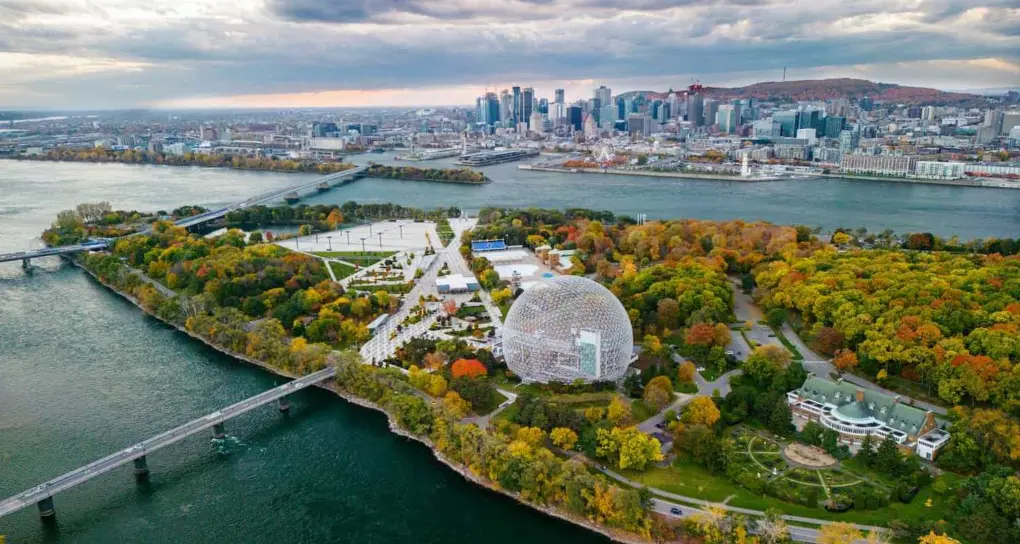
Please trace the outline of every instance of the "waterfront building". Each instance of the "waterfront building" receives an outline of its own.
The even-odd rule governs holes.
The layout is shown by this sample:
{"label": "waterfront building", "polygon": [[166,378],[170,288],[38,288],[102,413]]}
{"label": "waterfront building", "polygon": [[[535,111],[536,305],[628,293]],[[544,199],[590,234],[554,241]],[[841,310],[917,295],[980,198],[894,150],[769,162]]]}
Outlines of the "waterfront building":
{"label": "waterfront building", "polygon": [[774,156],[779,159],[798,160],[808,160],[810,157],[810,149],[807,145],[787,144],[774,145]]}
{"label": "waterfront building", "polygon": [[960,162],[917,161],[915,173],[919,177],[929,179],[959,179],[965,176],[964,163]]}
{"label": "waterfront building", "polygon": [[844,154],[841,159],[840,167],[843,172],[856,174],[904,177],[914,173],[916,169],[917,159],[913,157],[882,155],[856,155]]}
{"label": "waterfront building", "polygon": [[838,164],[842,156],[842,152],[838,148],[824,147],[814,147],[811,151],[812,160],[819,162]]}
{"label": "waterfront building", "polygon": [[876,444],[889,436],[904,450],[914,452],[926,460],[934,459],[938,451],[950,440],[944,424],[940,424],[935,418],[933,412],[904,404],[898,396],[891,396],[844,381],[834,382],[821,377],[809,376],[800,388],[787,393],[787,401],[794,416],[819,423],[824,427],[839,432],[839,440],[850,445],[859,445],[866,436],[871,436]]}
{"label": "waterfront building", "polygon": [[817,140],[815,128],[802,128],[797,130],[796,138],[799,139],[806,140],[808,144],[814,146]]}
{"label": "waterfront building", "polygon": [[982,163],[965,163],[964,168],[964,173],[979,176],[1020,176],[1020,164],[1015,163],[998,163],[994,164]]}

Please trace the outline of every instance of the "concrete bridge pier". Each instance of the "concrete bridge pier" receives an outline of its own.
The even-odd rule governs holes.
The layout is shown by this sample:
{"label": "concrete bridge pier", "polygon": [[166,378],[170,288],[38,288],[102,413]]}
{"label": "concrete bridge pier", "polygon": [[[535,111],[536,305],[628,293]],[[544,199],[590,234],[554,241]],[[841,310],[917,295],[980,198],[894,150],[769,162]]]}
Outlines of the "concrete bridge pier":
{"label": "concrete bridge pier", "polygon": [[147,461],[145,456],[141,456],[141,457],[134,459],[134,475],[137,483],[143,483],[148,481],[150,472],[147,466]]}
{"label": "concrete bridge pier", "polygon": [[216,423],[213,427],[213,435],[214,439],[224,439],[226,434],[225,431],[225,427],[223,423]]}
{"label": "concrete bridge pier", "polygon": [[30,267],[30,258],[26,258],[22,260],[22,268],[25,269],[29,269]]}
{"label": "concrete bridge pier", "polygon": [[46,522],[55,521],[55,509],[54,502],[52,497],[46,497],[37,503],[41,519]]}
{"label": "concrete bridge pier", "polygon": [[285,397],[280,397],[278,407],[280,412],[287,413],[289,412],[290,406],[289,400]]}

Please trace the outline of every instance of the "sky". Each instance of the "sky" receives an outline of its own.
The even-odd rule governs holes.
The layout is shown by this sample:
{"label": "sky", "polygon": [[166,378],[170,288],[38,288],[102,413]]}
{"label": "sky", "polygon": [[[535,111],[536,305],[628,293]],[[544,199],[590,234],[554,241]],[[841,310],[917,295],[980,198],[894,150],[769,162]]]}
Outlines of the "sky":
{"label": "sky", "polygon": [[90,109],[228,107],[321,107],[471,105],[479,94],[516,85],[535,87],[538,96],[551,98],[555,88],[565,88],[568,100],[591,97],[592,88],[605,83],[616,91],[681,89],[696,79],[708,86],[732,86],[781,79],[785,65],[788,80],[849,77],[951,90],[1020,87],[1020,0],[172,0],[164,3],[129,0],[0,0],[0,107],[32,109]]}

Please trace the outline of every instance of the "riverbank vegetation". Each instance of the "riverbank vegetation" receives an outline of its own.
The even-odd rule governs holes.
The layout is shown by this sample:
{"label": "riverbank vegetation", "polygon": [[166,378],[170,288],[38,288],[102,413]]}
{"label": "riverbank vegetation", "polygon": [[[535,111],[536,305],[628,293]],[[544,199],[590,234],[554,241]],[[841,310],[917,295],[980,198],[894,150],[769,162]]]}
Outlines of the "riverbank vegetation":
{"label": "riverbank vegetation", "polygon": [[184,166],[217,167],[284,172],[330,174],[354,168],[354,164],[342,162],[323,162],[306,160],[279,159],[274,156],[260,157],[239,154],[186,152],[180,155],[143,150],[115,150],[102,148],[73,149],[69,148],[56,148],[39,155],[24,155],[15,157],[19,160],[54,161],[141,164]]}
{"label": "riverbank vegetation", "polygon": [[490,180],[481,172],[465,168],[453,169],[421,168],[406,166],[393,166],[377,164],[371,164],[365,174],[366,176],[380,178],[429,181],[474,184],[481,184]]}
{"label": "riverbank vegetation", "polygon": [[74,210],[64,210],[59,213],[51,227],[42,233],[41,238],[47,245],[54,246],[70,245],[84,242],[91,238],[119,237],[134,232],[139,224],[146,220],[151,220],[156,217],[151,214],[143,214],[137,211],[114,210],[108,201],[80,203]]}
{"label": "riverbank vegetation", "polygon": [[438,220],[461,215],[458,207],[443,207],[429,210],[392,204],[357,203],[351,200],[341,205],[312,205],[300,204],[296,206],[285,205],[271,206],[258,205],[230,211],[225,216],[227,227],[246,228],[256,226],[279,225],[310,225],[309,232],[322,232],[334,230],[344,224],[355,224],[363,222],[394,219],[409,219],[417,221]]}

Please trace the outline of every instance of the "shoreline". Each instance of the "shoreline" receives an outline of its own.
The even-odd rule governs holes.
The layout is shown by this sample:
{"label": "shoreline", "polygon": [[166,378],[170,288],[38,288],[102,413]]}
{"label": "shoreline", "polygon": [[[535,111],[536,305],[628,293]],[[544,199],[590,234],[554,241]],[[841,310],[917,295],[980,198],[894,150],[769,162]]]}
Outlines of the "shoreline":
{"label": "shoreline", "polygon": [[220,166],[196,164],[181,164],[114,161],[92,161],[66,160],[43,158],[35,158],[11,156],[0,156],[0,160],[8,160],[20,162],[49,163],[61,163],[107,165],[113,164],[131,166],[173,167],[174,168],[187,167],[220,170],[228,170],[254,172],[265,172],[287,174],[305,174],[326,176],[350,170],[350,168],[327,173],[320,173],[314,170],[280,170],[257,168],[244,168],[225,164]]}
{"label": "shoreline", "polygon": [[[459,474],[466,480],[489,490],[513,499],[517,502],[547,515],[558,518],[602,535],[614,541],[629,544],[642,544],[648,542],[635,535],[602,527],[585,519],[577,517],[547,506],[533,504],[522,499],[518,494],[497,487],[481,477],[472,473],[464,467],[449,460],[435,448],[431,440],[426,436],[417,436],[399,427],[394,416],[376,403],[359,397],[337,388],[334,381],[315,384],[315,386],[331,392],[351,404],[383,413],[387,418],[390,433],[421,443],[430,450],[436,460]],[[61,256],[73,265],[86,273],[99,284],[131,303],[146,315],[163,323],[215,350],[240,362],[252,364],[272,374],[292,379],[300,377],[283,370],[219,346],[179,325],[167,321],[144,308],[136,298],[106,283],[74,257]]]}
{"label": "shoreline", "polygon": [[[731,176],[718,174],[670,172],[662,172],[635,170],[574,168],[527,165],[519,165],[519,170],[541,171],[568,174],[584,173],[610,175],[625,175],[629,176],[728,181],[747,183],[764,183],[778,181],[805,181],[799,178],[783,178],[771,177],[762,179],[744,178],[738,175]],[[973,179],[955,179],[949,180],[917,178],[901,178],[874,176],[859,176],[843,174],[823,173],[816,174],[804,174],[802,176],[839,179],[850,181],[875,181],[914,184],[983,188],[1020,189],[1020,182],[1016,183],[983,178]]]}

